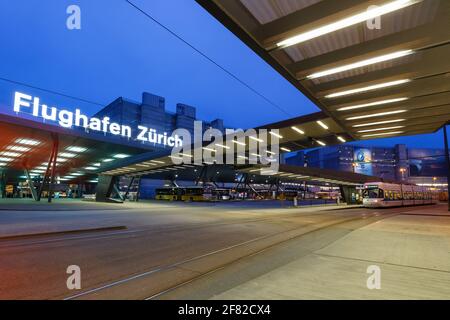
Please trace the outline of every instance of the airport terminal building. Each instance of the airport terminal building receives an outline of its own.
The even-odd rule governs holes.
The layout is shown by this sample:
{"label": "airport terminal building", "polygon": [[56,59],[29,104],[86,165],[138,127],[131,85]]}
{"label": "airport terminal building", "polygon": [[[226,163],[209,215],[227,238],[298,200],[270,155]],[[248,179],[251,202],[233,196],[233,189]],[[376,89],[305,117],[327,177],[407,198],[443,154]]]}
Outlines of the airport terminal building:
{"label": "airport terminal building", "polygon": [[447,182],[447,170],[445,156],[445,152],[443,149],[409,148],[405,145],[399,144],[392,147],[378,147],[363,145],[341,145],[322,148],[309,151],[298,151],[292,156],[286,158],[286,164],[336,170],[347,172],[354,172],[378,177],[389,180],[406,182],[421,185],[445,185]]}

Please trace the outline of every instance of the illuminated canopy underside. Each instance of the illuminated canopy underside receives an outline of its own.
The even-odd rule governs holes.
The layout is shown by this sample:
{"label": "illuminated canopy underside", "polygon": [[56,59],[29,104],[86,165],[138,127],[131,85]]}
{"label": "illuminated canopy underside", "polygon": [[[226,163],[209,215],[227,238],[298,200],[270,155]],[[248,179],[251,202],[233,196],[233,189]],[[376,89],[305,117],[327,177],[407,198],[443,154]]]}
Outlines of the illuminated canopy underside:
{"label": "illuminated canopy underside", "polygon": [[[336,142],[336,136],[346,133],[346,140],[355,140],[430,133],[439,129],[450,120],[450,11],[450,1],[428,0],[288,0],[196,0],[200,4],[228,28],[309,98],[323,111],[322,117],[331,124],[328,132],[330,136],[328,143]],[[367,12],[371,8],[391,8],[392,12],[380,16],[380,29],[370,29],[365,21],[317,36],[320,31]],[[303,142],[308,142],[306,133],[303,140],[289,142],[290,148],[302,148]],[[286,129],[296,122],[292,118],[283,130],[287,136]],[[308,40],[303,40],[312,34],[316,36]],[[294,44],[297,39],[303,39],[301,43]]]}

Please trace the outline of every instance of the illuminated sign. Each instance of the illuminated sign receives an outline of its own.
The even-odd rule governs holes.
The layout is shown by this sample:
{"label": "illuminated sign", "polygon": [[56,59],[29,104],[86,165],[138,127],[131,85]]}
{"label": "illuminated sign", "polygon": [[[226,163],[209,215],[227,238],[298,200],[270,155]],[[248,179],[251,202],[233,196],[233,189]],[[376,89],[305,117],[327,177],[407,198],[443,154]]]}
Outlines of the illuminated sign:
{"label": "illuminated sign", "polygon": [[40,103],[40,98],[19,92],[15,92],[14,101],[14,113],[25,112],[23,109],[28,109],[28,113],[35,117],[40,117],[46,120],[57,122],[60,126],[65,128],[80,127],[91,130],[128,138],[134,137],[135,140],[147,142],[172,147],[180,147],[183,143],[182,139],[177,135],[171,136],[166,133],[159,133],[154,129],[139,125],[134,129],[127,125],[123,125],[115,122],[111,122],[110,118],[106,116],[101,119],[84,115],[78,108],[75,112],[48,106]]}
{"label": "illuminated sign", "polygon": [[364,148],[355,148],[354,153],[355,173],[358,173],[368,175],[373,175],[372,159],[372,155],[370,149]]}

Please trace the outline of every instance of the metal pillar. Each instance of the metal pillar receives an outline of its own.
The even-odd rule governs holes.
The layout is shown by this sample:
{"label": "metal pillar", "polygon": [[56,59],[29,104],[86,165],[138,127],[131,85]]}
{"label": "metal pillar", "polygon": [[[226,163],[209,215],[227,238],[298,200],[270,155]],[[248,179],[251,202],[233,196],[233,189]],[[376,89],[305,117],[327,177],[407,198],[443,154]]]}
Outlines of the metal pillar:
{"label": "metal pillar", "polygon": [[53,135],[54,147],[53,160],[51,176],[51,180],[49,185],[48,196],[48,202],[51,203],[53,194],[53,186],[55,183],[56,163],[58,153],[59,141],[57,134]]}
{"label": "metal pillar", "polygon": [[51,167],[55,154],[55,143],[52,148],[52,149],[49,160],[47,166],[47,168],[42,181],[39,187],[38,193],[37,196],[37,201],[40,201],[42,196],[43,188],[44,188],[46,183],[50,176],[50,171]]}
{"label": "metal pillar", "polygon": [[35,201],[39,201],[38,199],[38,195],[36,190],[34,186],[34,183],[29,173],[28,169],[25,169],[25,174],[27,178],[28,185],[29,185],[32,196]]}
{"label": "metal pillar", "polygon": [[445,124],[443,128],[444,134],[445,154],[446,161],[447,167],[447,183],[448,201],[448,209],[450,212],[450,158],[449,153],[448,138],[446,126]]}
{"label": "metal pillar", "polygon": [[141,189],[141,182],[142,178],[140,177],[138,177],[137,189],[136,193],[136,197],[135,202],[139,202],[139,200]]}
{"label": "metal pillar", "polygon": [[126,192],[124,196],[124,200],[127,200],[130,190],[135,180],[135,179],[134,175],[131,179]]}

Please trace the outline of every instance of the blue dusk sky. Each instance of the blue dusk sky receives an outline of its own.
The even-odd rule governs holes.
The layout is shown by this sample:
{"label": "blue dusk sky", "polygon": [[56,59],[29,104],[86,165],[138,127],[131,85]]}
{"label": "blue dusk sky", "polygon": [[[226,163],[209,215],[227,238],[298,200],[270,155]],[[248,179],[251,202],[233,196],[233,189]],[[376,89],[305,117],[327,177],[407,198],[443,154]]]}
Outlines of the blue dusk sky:
{"label": "blue dusk sky", "polygon": [[[176,103],[184,103],[197,107],[197,118],[208,120],[223,118],[227,126],[238,128],[249,128],[319,111],[315,105],[276,72],[243,43],[192,0],[133,0],[133,2],[233,74],[282,108],[284,112],[266,101],[131,6],[124,0],[2,0],[0,4],[0,78],[8,79],[98,103],[92,104],[0,80],[0,113],[11,113],[13,94],[16,90],[39,96],[49,105],[72,110],[79,107],[87,114],[92,114],[120,96],[140,102],[142,92],[146,91],[166,98],[166,110],[174,112]],[[378,140],[366,142],[372,145],[390,146],[397,143],[405,143],[410,146],[442,148],[443,144],[442,131],[435,134]],[[70,30],[66,27],[67,7],[74,4],[81,8],[81,30]]]}

